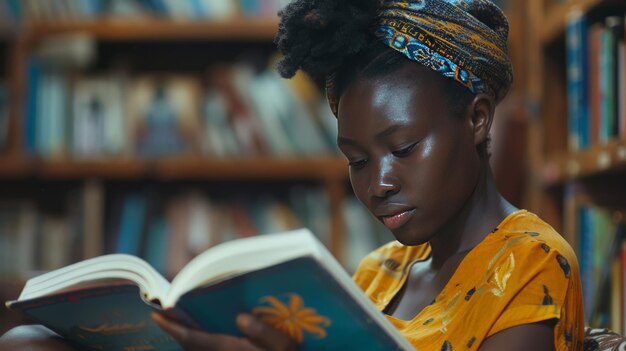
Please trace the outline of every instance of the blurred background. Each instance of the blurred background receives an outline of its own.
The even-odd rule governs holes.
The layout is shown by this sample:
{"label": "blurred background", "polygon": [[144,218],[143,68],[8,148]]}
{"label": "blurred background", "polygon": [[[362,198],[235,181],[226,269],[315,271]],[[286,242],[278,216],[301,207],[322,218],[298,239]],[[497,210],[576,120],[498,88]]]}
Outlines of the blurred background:
{"label": "blurred background", "polygon": [[[352,194],[348,178],[347,163],[335,146],[336,122],[325,100],[321,85],[300,74],[290,81],[281,79],[273,67],[278,58],[274,43],[279,11],[290,0],[0,0],[0,302],[16,298],[28,277],[78,261],[106,253],[121,252],[142,256],[169,279],[192,257],[218,243],[236,238],[308,226],[351,273],[365,254],[393,237],[364,210]],[[625,255],[622,251],[623,215],[626,204],[626,58],[624,44],[626,2],[622,0],[496,0],[508,15],[511,27],[509,49],[515,69],[515,86],[499,108],[492,130],[491,161],[500,191],[515,205],[536,212],[562,233],[577,251],[582,271],[588,324],[623,330]],[[4,308],[0,312],[0,333],[21,320]]]}

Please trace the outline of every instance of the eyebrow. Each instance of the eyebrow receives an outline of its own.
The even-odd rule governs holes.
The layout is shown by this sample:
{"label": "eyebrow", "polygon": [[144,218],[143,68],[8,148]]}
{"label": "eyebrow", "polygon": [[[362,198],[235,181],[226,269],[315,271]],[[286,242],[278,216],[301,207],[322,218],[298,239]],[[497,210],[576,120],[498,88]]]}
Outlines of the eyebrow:
{"label": "eyebrow", "polygon": [[400,129],[404,127],[404,125],[396,124],[393,125],[378,133],[375,137],[377,139],[379,139],[383,137],[388,136],[394,133]]}
{"label": "eyebrow", "polygon": [[[384,137],[388,136],[396,132],[400,129],[404,127],[404,125],[400,124],[395,124],[378,133],[373,137],[376,139],[380,139]],[[348,138],[338,136],[337,141],[337,145],[341,146],[342,145],[356,145],[356,142]]]}

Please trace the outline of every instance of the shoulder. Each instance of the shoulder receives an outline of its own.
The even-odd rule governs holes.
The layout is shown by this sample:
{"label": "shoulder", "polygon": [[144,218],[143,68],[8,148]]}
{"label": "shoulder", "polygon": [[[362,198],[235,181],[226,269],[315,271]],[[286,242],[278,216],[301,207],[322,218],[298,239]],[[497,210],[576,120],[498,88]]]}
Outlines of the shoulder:
{"label": "shoulder", "polygon": [[578,264],[574,252],[565,239],[548,224],[532,213],[525,211],[520,211],[504,222],[492,234],[489,244],[485,246],[481,256],[490,257],[484,263],[483,291],[490,295],[490,304],[504,306],[488,333],[488,337],[511,327],[554,319],[558,321],[554,331],[559,343],[570,343],[574,335],[578,338],[575,326],[582,320],[582,302]]}
{"label": "shoulder", "polygon": [[562,307],[571,308],[575,301],[580,282],[577,260],[569,244],[552,227],[530,212],[520,211],[504,221],[486,240],[484,244],[479,245],[480,249],[473,257],[479,257],[473,266],[480,272],[477,278],[482,291],[494,294],[493,303],[507,306],[499,321],[500,325],[493,330],[500,330],[505,326],[513,326],[517,324],[531,323],[552,318],[559,318]]}
{"label": "shoulder", "polygon": [[572,269],[578,271],[578,266],[575,254],[568,242],[551,226],[536,215],[530,212],[521,210],[515,213],[502,223],[492,234],[496,239],[491,248],[500,260],[507,258],[501,256],[514,256],[519,266],[531,271],[548,268],[561,271],[566,278],[570,278]]}

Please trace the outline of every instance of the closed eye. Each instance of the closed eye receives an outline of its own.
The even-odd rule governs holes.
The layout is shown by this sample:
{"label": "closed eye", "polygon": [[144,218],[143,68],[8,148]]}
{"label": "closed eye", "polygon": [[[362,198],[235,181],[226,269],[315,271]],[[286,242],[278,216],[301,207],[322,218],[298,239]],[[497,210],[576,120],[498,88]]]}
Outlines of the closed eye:
{"label": "closed eye", "polygon": [[396,151],[393,151],[392,154],[397,157],[405,157],[409,155],[413,150],[418,143],[416,143],[418,142],[414,143],[409,146]]}
{"label": "closed eye", "polygon": [[360,159],[362,160],[352,161],[354,162],[349,162],[349,166],[355,168],[359,168],[364,167],[367,161],[366,159]]}

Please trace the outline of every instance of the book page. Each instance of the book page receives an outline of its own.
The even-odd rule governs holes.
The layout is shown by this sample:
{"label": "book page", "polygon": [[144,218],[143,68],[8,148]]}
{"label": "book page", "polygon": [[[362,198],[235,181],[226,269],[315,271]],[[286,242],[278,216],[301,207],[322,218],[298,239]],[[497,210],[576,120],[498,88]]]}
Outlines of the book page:
{"label": "book page", "polygon": [[321,245],[306,228],[282,233],[262,235],[228,242],[218,245],[206,251],[192,260],[189,264],[182,269],[172,282],[170,292],[166,299],[162,301],[164,307],[172,307],[181,295],[197,287],[240,274],[260,269],[298,257],[309,256],[320,256],[319,249]]}
{"label": "book page", "polygon": [[113,279],[120,279],[134,282],[144,294],[147,300],[160,300],[166,295],[169,288],[169,282],[158,273],[147,263],[141,259],[130,255],[120,254],[110,254],[79,262],[28,280],[18,300],[21,301],[53,294],[57,292],[80,286],[88,286],[94,282]]}

